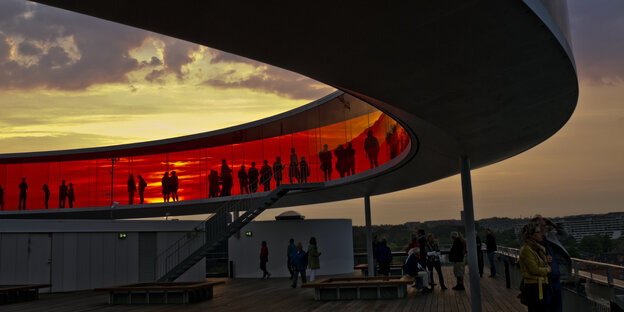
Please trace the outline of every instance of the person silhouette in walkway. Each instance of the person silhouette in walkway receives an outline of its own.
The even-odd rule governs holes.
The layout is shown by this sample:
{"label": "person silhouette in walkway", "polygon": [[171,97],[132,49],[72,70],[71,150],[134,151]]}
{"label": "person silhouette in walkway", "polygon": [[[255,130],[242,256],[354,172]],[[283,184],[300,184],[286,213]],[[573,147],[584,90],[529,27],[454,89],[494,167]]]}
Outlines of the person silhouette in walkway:
{"label": "person silhouette in walkway", "polygon": [[59,208],[65,208],[66,199],[67,197],[68,187],[65,183],[67,182],[64,180],[62,180],[62,184],[59,187]]}
{"label": "person silhouette in walkway", "polygon": [[229,167],[226,162],[226,159],[222,159],[221,174],[222,184],[222,188],[220,196],[222,197],[227,196],[231,196],[231,190],[233,186],[232,170]]}
{"label": "person silhouette in walkway", "polygon": [[169,179],[169,184],[171,196],[171,200],[174,201],[179,201],[178,194],[179,180],[177,174],[176,176],[176,171],[171,171],[171,175]]}
{"label": "person silhouette in walkway", "polygon": [[4,211],[4,190],[1,186],[0,184],[0,210]]}
{"label": "person silhouette in walkway", "polygon": [[170,185],[169,180],[169,176],[168,172],[165,172],[163,177],[161,180],[162,189],[163,201],[165,202],[169,202],[170,195],[170,191],[169,186]]}
{"label": "person silhouette in walkway", "polygon": [[69,208],[73,208],[73,202],[75,202],[75,192],[72,183],[69,183],[69,188],[67,192],[67,195]]}
{"label": "person silhouette in walkway", "polygon": [[335,151],[334,149],[334,154],[337,158],[336,163],[336,170],[338,171],[341,178],[345,176],[345,151],[342,144],[339,144]]}
{"label": "person silhouette in walkway", "polygon": [[263,272],[263,279],[267,279],[272,275],[267,271],[266,264],[268,261],[268,249],[266,240],[261,242],[260,261],[260,268]]}
{"label": "person silhouette in walkway", "polygon": [[133,205],[133,202],[134,194],[136,190],[137,189],[135,180],[134,179],[132,174],[130,174],[127,182],[128,198],[128,205]]}
{"label": "person silhouette in walkway", "polygon": [[319,157],[321,164],[320,169],[323,171],[324,175],[324,181],[328,181],[331,180],[331,174],[333,170],[332,167],[332,155],[331,151],[328,150],[328,145],[324,143],[323,150],[319,153]]}
{"label": "person silhouette in walkway", "polygon": [[255,166],[255,162],[252,162],[248,172],[249,184],[250,192],[252,193],[256,193],[258,188],[258,184],[259,172],[257,168]]}
{"label": "person silhouette in walkway", "polygon": [[291,185],[293,182],[293,178],[298,184],[300,179],[299,174],[299,170],[298,157],[295,152],[295,148],[291,148],[290,162],[289,167],[289,178]]}
{"label": "person silhouette in walkway", "polygon": [[147,186],[147,184],[146,182],[141,175],[136,176],[139,180],[138,187],[140,200],[140,204],[143,204],[144,202],[144,193]]}
{"label": "person silhouette in walkway", "polygon": [[276,157],[276,160],[273,165],[273,176],[276,182],[276,187],[280,187],[279,186],[281,183],[283,175],[282,176],[283,166],[281,162],[281,157]]}
{"label": "person silhouette in walkway", "polygon": [[271,179],[273,175],[271,167],[268,164],[268,160],[264,160],[264,165],[261,167],[260,172],[260,178],[265,192],[270,191],[270,185]]}
{"label": "person silhouette in walkway", "polygon": [[43,188],[44,196],[44,203],[45,209],[48,209],[48,203],[50,196],[51,193],[47,185],[48,184],[44,184],[42,190]]}
{"label": "person silhouette in walkway", "polygon": [[347,176],[354,174],[355,174],[355,151],[352,146],[352,142],[349,142],[346,149],[344,150],[345,162],[345,172]]}
{"label": "person silhouette in walkway", "polygon": [[380,150],[378,139],[373,136],[373,132],[374,131],[370,130],[367,133],[367,137],[365,140],[364,147],[368,160],[369,158],[370,167],[371,169],[377,167],[378,165],[378,154]]}
{"label": "person silhouette in walkway", "polygon": [[391,130],[386,136],[386,142],[390,150],[390,158],[392,159],[399,155],[399,142],[398,135],[396,132],[396,125],[393,125]]}
{"label": "person silhouette in walkway", "polygon": [[241,164],[241,167],[237,174],[239,181],[240,190],[240,194],[249,194],[249,180],[247,172],[245,170],[245,166]]}
{"label": "person silhouette in walkway", "polygon": [[308,181],[308,178],[310,174],[309,169],[309,167],[306,160],[304,156],[301,157],[300,166],[300,182],[305,183],[309,182]]}
{"label": "person silhouette in walkway", "polygon": [[22,181],[19,185],[20,192],[19,197],[18,210],[26,210],[26,202],[28,186],[26,182],[25,183],[26,178],[24,177],[23,176]]}
{"label": "person silhouette in walkway", "polygon": [[211,171],[208,177],[209,187],[209,198],[216,197],[218,197],[220,192],[219,183],[220,178],[216,170],[211,170]]}

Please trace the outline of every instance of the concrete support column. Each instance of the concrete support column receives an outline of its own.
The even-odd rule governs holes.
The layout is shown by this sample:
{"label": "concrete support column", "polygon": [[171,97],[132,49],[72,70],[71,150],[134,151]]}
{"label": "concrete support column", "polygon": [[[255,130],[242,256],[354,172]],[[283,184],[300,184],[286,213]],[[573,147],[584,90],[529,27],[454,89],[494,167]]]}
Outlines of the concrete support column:
{"label": "concrete support column", "polygon": [[464,154],[461,158],[461,178],[463,203],[464,207],[463,216],[466,235],[467,249],[469,269],[471,305],[472,312],[481,312],[482,310],[480,280],[478,269],[476,238],[474,216],[473,202],[470,171],[470,163],[469,158]]}
{"label": "concrete support column", "polygon": [[370,198],[367,194],[364,198],[365,202],[365,212],[366,234],[366,240],[367,260],[369,276],[375,276],[375,269],[373,255],[373,240],[371,220],[370,202]]}

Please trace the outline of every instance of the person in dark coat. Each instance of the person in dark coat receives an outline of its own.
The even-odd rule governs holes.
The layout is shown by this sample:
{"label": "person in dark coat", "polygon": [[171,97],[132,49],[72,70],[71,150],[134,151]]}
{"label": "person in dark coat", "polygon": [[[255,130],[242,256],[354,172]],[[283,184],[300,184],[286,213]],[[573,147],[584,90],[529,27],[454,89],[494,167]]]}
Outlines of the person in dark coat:
{"label": "person in dark coat", "polygon": [[170,186],[169,179],[169,173],[167,172],[165,172],[163,177],[161,180],[162,189],[163,201],[165,202],[169,202],[170,195],[170,191],[169,186]]}
{"label": "person in dark coat", "polygon": [[453,263],[453,272],[457,280],[457,285],[451,289],[455,290],[465,290],[463,282],[465,271],[465,264],[464,260],[465,250],[465,244],[463,240],[460,236],[458,232],[451,232],[451,238],[453,242],[451,249],[449,252],[449,261]]}
{"label": "person in dark coat", "polygon": [[379,268],[379,274],[383,276],[388,276],[390,271],[390,264],[392,260],[392,253],[390,249],[387,245],[387,241],[384,237],[381,242],[376,248],[375,253],[377,257],[377,260]]}
{"label": "person in dark coat", "polygon": [[380,150],[379,143],[377,139],[373,135],[372,129],[367,132],[367,137],[365,140],[364,147],[368,160],[369,158],[370,167],[371,169],[378,166],[378,154]]}
{"label": "person in dark coat", "polygon": [[418,289],[422,289],[422,293],[430,293],[433,291],[433,287],[427,287],[424,282],[425,277],[427,276],[424,267],[420,266],[418,254],[420,253],[420,247],[414,247],[408,251],[408,256],[405,263],[403,267],[405,275],[400,280],[410,280],[415,282],[411,286]]}
{"label": "person in dark coat", "polygon": [[147,184],[146,182],[141,175],[138,175],[137,178],[139,179],[138,190],[139,190],[140,204],[143,204],[144,202],[144,193],[147,186]]}
{"label": "person in dark coat", "polygon": [[346,149],[344,150],[345,158],[345,172],[347,176],[355,174],[355,151],[352,146],[352,142],[349,142]]}
{"label": "person in dark coat", "polygon": [[425,246],[427,245],[427,239],[426,241],[425,231],[422,229],[418,229],[417,232],[418,242],[420,247],[420,255],[419,262],[424,269],[426,266],[427,259],[427,255]]}
{"label": "person in dark coat", "polygon": [[271,166],[268,165],[268,160],[264,160],[264,165],[261,167],[260,172],[260,179],[263,186],[265,192],[270,191],[271,187],[270,188],[271,181],[273,174],[271,167]]}
{"label": "person in dark coat", "polygon": [[209,189],[209,198],[218,197],[220,192],[219,181],[220,178],[216,170],[211,170],[211,172],[209,176],[208,175]]}
{"label": "person in dark coat", "polygon": [[310,174],[309,169],[309,167],[306,160],[304,156],[301,157],[300,166],[300,180],[302,183],[306,183],[308,182],[308,178]]}
{"label": "person in dark coat", "polygon": [[266,263],[268,262],[268,250],[267,243],[266,241],[262,241],[261,245],[260,258],[260,268],[263,272],[263,279],[267,279],[272,275],[267,271],[266,267]]}
{"label": "person in dark coat", "polygon": [[486,245],[486,250],[490,266],[490,276],[488,277],[496,277],[496,268],[494,259],[495,253],[497,250],[496,242],[495,238],[492,233],[492,232],[489,228],[487,229],[486,230],[486,239],[485,243]]}
{"label": "person in dark coat", "polygon": [[276,187],[278,187],[280,185],[283,178],[282,172],[283,170],[283,166],[281,162],[281,157],[276,157],[276,160],[273,165],[273,178],[275,179],[276,183]]}
{"label": "person in dark coat", "polygon": [[258,184],[259,172],[257,168],[255,166],[255,162],[252,162],[248,172],[249,186],[249,191],[252,193],[256,193],[258,188]]}
{"label": "person in dark coat", "polygon": [[231,190],[233,186],[232,170],[229,167],[226,162],[226,159],[222,159],[221,174],[222,184],[222,188],[220,196],[222,197],[227,196],[231,196]]}
{"label": "person in dark coat", "polygon": [[171,196],[172,201],[179,201],[178,195],[179,181],[177,174],[176,176],[176,171],[171,171],[171,175],[169,179],[170,190]]}
{"label": "person in dark coat", "polygon": [[478,234],[477,236],[476,234],[477,255],[478,263],[478,268],[480,277],[483,277],[484,263],[482,247],[482,242]]}
{"label": "person in dark coat", "polygon": [[331,151],[328,150],[328,145],[324,143],[323,150],[319,153],[319,157],[321,164],[320,169],[323,171],[324,175],[324,181],[328,181],[331,180],[331,175],[333,170],[332,167],[332,155]]}
{"label": "person in dark coat", "polygon": [[[4,190],[1,186],[0,184],[0,210],[4,211]],[[47,210],[47,206],[46,204],[46,208]]]}
{"label": "person in dark coat", "polygon": [[64,180],[62,180],[62,184],[59,187],[59,208],[65,208],[66,198],[67,198],[68,186],[64,184],[67,182]]}
{"label": "person in dark coat", "polygon": [[293,182],[293,178],[296,183],[299,183],[300,178],[298,158],[297,154],[295,152],[295,148],[291,148],[290,162],[289,167],[289,178],[291,185]]}
{"label": "person in dark coat", "polygon": [[241,164],[241,167],[237,174],[239,181],[241,195],[246,193],[249,194],[249,181],[247,172],[245,170],[245,166]]}
{"label": "person in dark coat", "polygon": [[67,196],[69,208],[73,208],[73,204],[75,201],[75,193],[74,188],[72,183],[69,183],[69,187],[67,191]]}
{"label": "person in dark coat", "polygon": [[19,185],[20,192],[19,197],[18,211],[19,210],[26,210],[26,202],[28,186],[26,182],[25,181],[25,176],[24,178],[23,176],[22,181]]}
{"label": "person in dark coat", "polygon": [[48,209],[48,203],[50,196],[51,193],[47,185],[48,184],[44,184],[42,189],[44,193],[44,203],[45,209]]}
{"label": "person in dark coat", "polygon": [[302,245],[299,241],[296,246],[297,249],[296,252],[290,261],[290,265],[294,267],[294,275],[291,286],[292,288],[296,288],[297,284],[298,276],[301,275],[302,284],[306,284],[306,276],[307,260],[308,258],[306,253],[303,249]]}
{"label": "person in dark coat", "polygon": [[136,190],[137,189],[135,180],[134,179],[132,174],[131,173],[127,182],[128,198],[128,203],[129,205],[133,205],[134,194]]}
{"label": "person in dark coat", "polygon": [[342,144],[340,144],[334,151],[334,156],[335,154],[337,160],[335,165],[336,169],[339,173],[341,178],[345,176],[345,152],[344,148]]}

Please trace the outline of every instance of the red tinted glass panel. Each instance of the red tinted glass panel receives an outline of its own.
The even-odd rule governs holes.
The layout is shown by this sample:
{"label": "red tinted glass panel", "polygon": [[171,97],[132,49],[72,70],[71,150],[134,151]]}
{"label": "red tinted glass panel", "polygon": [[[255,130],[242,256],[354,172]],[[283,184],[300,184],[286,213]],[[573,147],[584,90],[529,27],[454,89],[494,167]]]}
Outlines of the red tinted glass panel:
{"label": "red tinted glass panel", "polygon": [[[73,207],[88,207],[89,185],[88,187],[89,179],[89,161],[73,161],[69,162],[62,162],[60,166],[60,173],[61,179],[66,181],[66,185],[69,190],[69,184],[72,184],[74,191],[74,198]],[[51,196],[49,205],[58,209],[60,200],[59,195],[59,188],[57,187],[50,192],[56,196]],[[65,208],[69,208],[69,199],[66,195],[65,200]]]}
{"label": "red tinted glass panel", "polygon": [[134,176],[138,186],[139,181],[138,177],[140,174],[147,184],[144,194],[144,203],[151,203],[162,202],[163,200],[161,179],[163,178],[164,173],[167,169],[166,154],[157,154],[153,155],[137,156],[132,158],[132,167]]}
{"label": "red tinted glass panel", "polygon": [[199,199],[200,182],[199,159],[199,150],[191,150],[183,152],[169,153],[169,163],[170,177],[174,176],[173,171],[178,178],[178,187],[177,194],[179,200]]}

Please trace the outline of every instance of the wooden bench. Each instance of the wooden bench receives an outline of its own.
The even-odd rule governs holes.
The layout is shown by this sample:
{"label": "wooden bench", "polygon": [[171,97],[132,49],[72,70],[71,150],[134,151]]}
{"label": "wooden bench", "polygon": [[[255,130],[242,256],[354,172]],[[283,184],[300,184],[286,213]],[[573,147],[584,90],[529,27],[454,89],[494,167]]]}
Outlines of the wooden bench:
{"label": "wooden bench", "polygon": [[[403,265],[401,264],[391,264],[390,266],[390,270],[389,275],[392,276],[403,276],[404,274],[403,269]],[[354,270],[361,270],[363,276],[369,276],[368,271],[368,265],[366,264],[359,264],[354,266]]]}
{"label": "wooden bench", "polygon": [[391,299],[404,298],[407,293],[407,285],[412,284],[412,281],[402,281],[399,276],[390,276],[386,277],[360,277],[330,278],[316,281],[304,284],[302,288],[315,288],[315,300],[343,300],[366,299]]}
{"label": "wooden bench", "polygon": [[186,304],[211,299],[213,296],[213,286],[223,284],[224,280],[214,282],[159,282],[139,283],[102,288],[95,289],[95,291],[102,291],[109,292],[109,304]]}
{"label": "wooden bench", "polygon": [[26,301],[37,300],[40,288],[48,288],[52,286],[49,284],[33,284],[27,285],[0,285],[0,304],[6,304]]}

